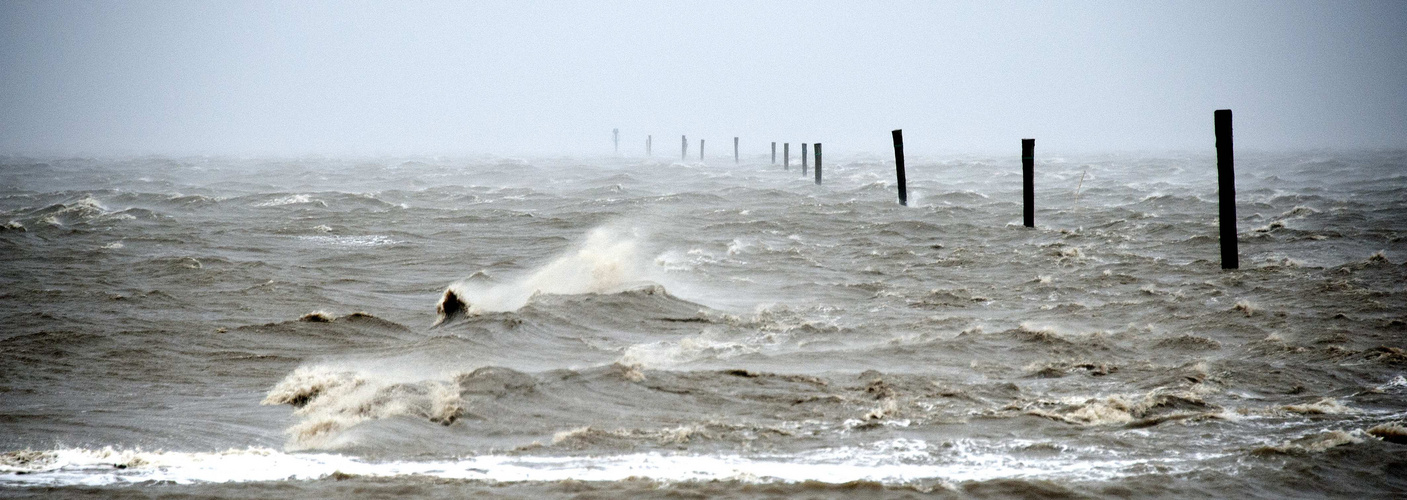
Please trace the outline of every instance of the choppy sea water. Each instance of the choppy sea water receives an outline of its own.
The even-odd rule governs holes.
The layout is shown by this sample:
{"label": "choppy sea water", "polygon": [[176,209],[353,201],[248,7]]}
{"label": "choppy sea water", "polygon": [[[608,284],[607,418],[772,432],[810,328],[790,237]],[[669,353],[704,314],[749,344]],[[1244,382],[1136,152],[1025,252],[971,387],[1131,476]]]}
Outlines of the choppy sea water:
{"label": "choppy sea water", "polygon": [[414,496],[870,497],[1396,496],[1407,487],[1407,151],[1241,153],[1237,159],[1241,270],[1220,270],[1214,157],[1209,154],[1124,154],[1037,158],[1036,229],[1021,228],[1019,156],[908,158],[909,208],[896,205],[892,157],[856,155],[826,160],[824,185],[761,158],[679,162],[660,158],[444,158],[259,160],[218,158],[0,159],[0,476],[0,496]]}

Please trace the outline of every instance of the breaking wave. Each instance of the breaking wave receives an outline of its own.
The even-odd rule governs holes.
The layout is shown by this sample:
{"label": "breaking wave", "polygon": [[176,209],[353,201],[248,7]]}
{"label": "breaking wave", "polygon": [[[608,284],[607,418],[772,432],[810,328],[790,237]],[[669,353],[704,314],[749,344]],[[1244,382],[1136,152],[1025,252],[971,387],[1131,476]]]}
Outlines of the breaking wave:
{"label": "breaking wave", "polygon": [[591,230],[579,246],[523,277],[506,283],[494,283],[481,280],[461,280],[448,287],[437,305],[440,315],[437,324],[445,322],[460,314],[474,315],[489,312],[515,311],[523,307],[536,294],[558,294],[563,295],[617,292],[627,287],[660,278],[645,265],[652,261],[643,255],[641,233],[607,226]]}

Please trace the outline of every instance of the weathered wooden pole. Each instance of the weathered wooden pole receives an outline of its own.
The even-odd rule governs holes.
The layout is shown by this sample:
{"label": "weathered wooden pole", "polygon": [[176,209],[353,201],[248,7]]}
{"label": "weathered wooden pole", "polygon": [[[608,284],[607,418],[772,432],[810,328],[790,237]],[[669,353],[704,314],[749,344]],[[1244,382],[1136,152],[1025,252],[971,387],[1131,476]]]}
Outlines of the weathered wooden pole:
{"label": "weathered wooden pole", "polygon": [[802,176],[805,177],[808,171],[808,143],[802,143],[801,146],[802,173]]}
{"label": "weathered wooden pole", "polygon": [[783,153],[784,159],[784,169],[789,171],[789,143],[784,143]]}
{"label": "weathered wooden pole", "polygon": [[687,137],[681,134],[681,161],[687,160]]}
{"label": "weathered wooden pole", "polygon": [[613,140],[615,153],[619,154],[619,128],[614,128],[613,131]]}
{"label": "weathered wooden pole", "polygon": [[904,206],[907,206],[907,196],[903,148],[902,133],[902,129],[897,129],[892,131],[896,163],[897,187],[898,191],[899,203]]}
{"label": "weathered wooden pole", "polygon": [[1034,227],[1034,185],[1033,181],[1034,173],[1034,139],[1021,139],[1022,149],[1023,193],[1023,221],[1025,227]]}
{"label": "weathered wooden pole", "polygon": [[652,156],[652,135],[647,135],[646,150],[647,148],[647,156]]}
{"label": "weathered wooden pole", "polygon": [[734,141],[735,163],[736,164],[740,162],[739,157],[739,138],[735,136]]}
{"label": "weathered wooden pole", "polygon": [[771,145],[771,164],[775,165],[776,161],[776,142],[772,142]]}
{"label": "weathered wooden pole", "polygon": [[1217,154],[1220,239],[1222,265],[1222,269],[1237,269],[1239,265],[1236,219],[1232,111],[1228,109],[1214,111],[1214,122]]}
{"label": "weathered wooden pole", "polygon": [[820,185],[822,184],[822,143],[815,143],[813,146],[815,157],[815,184]]}
{"label": "weathered wooden pole", "polygon": [[702,162],[705,158],[705,140],[701,139],[700,142],[700,159]]}

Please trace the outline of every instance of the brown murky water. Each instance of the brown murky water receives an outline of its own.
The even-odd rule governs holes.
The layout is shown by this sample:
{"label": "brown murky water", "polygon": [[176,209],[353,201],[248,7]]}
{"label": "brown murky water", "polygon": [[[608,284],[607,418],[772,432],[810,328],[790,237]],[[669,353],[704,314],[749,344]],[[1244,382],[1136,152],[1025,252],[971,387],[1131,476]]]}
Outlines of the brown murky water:
{"label": "brown murky water", "polygon": [[1036,229],[1021,228],[1019,158],[909,158],[910,208],[895,204],[892,161],[859,155],[827,163],[824,186],[760,159],[743,165],[616,158],[284,160],[139,158],[123,160],[2,160],[0,171],[0,452],[0,495],[262,497],[390,496],[649,497],[852,497],[1396,496],[1407,486],[1407,152],[1248,153],[1237,159],[1242,270],[1219,270],[1214,159],[1209,155],[1098,155],[1038,160]]}

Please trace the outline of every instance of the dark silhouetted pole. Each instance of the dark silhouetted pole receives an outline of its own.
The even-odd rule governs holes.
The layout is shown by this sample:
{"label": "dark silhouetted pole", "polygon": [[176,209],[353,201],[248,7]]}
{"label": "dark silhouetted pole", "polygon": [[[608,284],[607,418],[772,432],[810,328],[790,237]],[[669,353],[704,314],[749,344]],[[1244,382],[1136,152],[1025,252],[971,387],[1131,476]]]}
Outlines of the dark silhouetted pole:
{"label": "dark silhouetted pole", "polygon": [[808,143],[802,143],[801,146],[802,173],[803,177],[807,175],[808,169]]}
{"label": "dark silhouetted pole", "polygon": [[681,136],[681,161],[687,160],[687,137],[682,135]]}
{"label": "dark silhouetted pole", "polygon": [[771,164],[775,165],[776,161],[776,142],[772,142],[771,145]]}
{"label": "dark silhouetted pole", "polygon": [[705,158],[705,140],[701,139],[700,142],[700,159],[702,162]]}
{"label": "dark silhouetted pole", "polygon": [[1023,193],[1023,219],[1025,227],[1034,227],[1034,185],[1033,181],[1034,173],[1034,139],[1021,139],[1022,149]]}
{"label": "dark silhouetted pole", "polygon": [[789,143],[784,143],[783,153],[784,159],[784,169],[789,171]]}
{"label": "dark silhouetted pole", "polygon": [[815,157],[815,183],[818,185],[822,184],[822,143],[815,143],[813,146]]}
{"label": "dark silhouetted pole", "polygon": [[739,138],[735,136],[734,140],[735,160],[735,164],[739,163]]}
{"label": "dark silhouetted pole", "polygon": [[1220,239],[1222,263],[1222,269],[1237,269],[1239,265],[1237,241],[1234,170],[1232,110],[1214,110],[1214,116],[1217,156]]}
{"label": "dark silhouetted pole", "polygon": [[652,135],[647,135],[647,141],[646,145],[647,151],[647,156],[652,156]]}
{"label": "dark silhouetted pole", "polygon": [[892,131],[896,163],[897,185],[899,201],[901,205],[907,206],[907,196],[903,148],[902,133],[902,129],[897,129]]}

